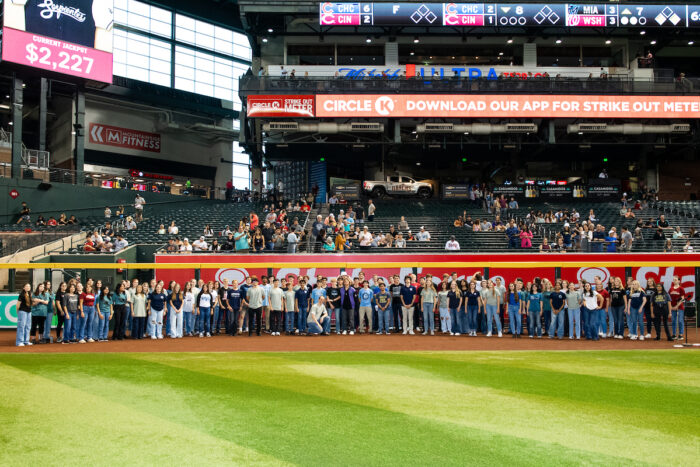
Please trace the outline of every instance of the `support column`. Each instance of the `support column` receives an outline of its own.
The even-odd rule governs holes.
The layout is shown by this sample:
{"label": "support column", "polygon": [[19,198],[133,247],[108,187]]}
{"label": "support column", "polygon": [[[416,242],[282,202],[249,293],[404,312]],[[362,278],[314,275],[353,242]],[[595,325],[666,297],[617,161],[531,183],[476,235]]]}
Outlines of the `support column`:
{"label": "support column", "polygon": [[23,81],[18,78],[13,78],[11,119],[13,125],[12,132],[12,178],[22,178],[21,168],[23,157],[22,137],[23,109]]}
{"label": "support column", "polygon": [[76,174],[75,184],[82,184],[84,177],[84,160],[85,138],[85,96],[83,91],[78,90],[76,93],[75,110],[75,120],[74,124],[75,138],[75,145],[74,162]]}
{"label": "support column", "polygon": [[39,117],[39,151],[46,151],[46,139],[47,117],[47,108],[48,86],[48,80],[45,78],[41,78],[40,87]]}

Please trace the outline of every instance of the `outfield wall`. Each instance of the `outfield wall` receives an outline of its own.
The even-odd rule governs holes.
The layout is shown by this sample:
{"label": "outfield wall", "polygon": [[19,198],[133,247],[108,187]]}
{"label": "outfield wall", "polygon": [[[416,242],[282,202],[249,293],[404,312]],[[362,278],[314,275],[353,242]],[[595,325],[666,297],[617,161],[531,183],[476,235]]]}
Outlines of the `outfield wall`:
{"label": "outfield wall", "polygon": [[[594,276],[600,276],[606,284],[611,276],[632,277],[643,283],[649,278],[662,282],[666,288],[670,287],[673,276],[678,275],[685,290],[694,296],[697,268],[700,264],[700,254],[662,253],[542,254],[393,254],[263,255],[257,254],[241,255],[229,254],[155,255],[156,277],[165,281],[175,280],[181,283],[194,277],[206,280],[243,280],[249,276],[273,275],[278,278],[302,275],[309,275],[313,284],[317,275],[336,277],[343,272],[354,277],[362,270],[369,279],[374,275],[384,278],[397,273],[403,278],[408,273],[416,273],[420,278],[430,272],[438,282],[444,273],[457,272],[459,278],[469,278],[479,273],[486,278],[501,277],[506,284],[520,277],[527,281],[537,277],[560,278],[572,281],[583,279],[592,280]],[[181,266],[191,262],[192,268]]]}

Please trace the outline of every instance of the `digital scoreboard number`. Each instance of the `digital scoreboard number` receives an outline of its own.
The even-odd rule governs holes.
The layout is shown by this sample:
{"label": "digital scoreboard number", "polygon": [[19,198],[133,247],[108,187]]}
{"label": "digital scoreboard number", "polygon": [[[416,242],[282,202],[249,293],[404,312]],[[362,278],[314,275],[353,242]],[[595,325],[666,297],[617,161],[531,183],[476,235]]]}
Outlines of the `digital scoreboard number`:
{"label": "digital scoreboard number", "polygon": [[461,2],[439,3],[383,3],[361,2],[325,2],[320,4],[320,24],[326,26],[407,26],[452,27],[566,27],[574,28],[591,27],[622,27],[695,28],[700,27],[700,4],[683,5],[675,4],[670,5],[664,4],[648,5],[640,4],[580,3],[553,4],[547,3],[473,3]]}

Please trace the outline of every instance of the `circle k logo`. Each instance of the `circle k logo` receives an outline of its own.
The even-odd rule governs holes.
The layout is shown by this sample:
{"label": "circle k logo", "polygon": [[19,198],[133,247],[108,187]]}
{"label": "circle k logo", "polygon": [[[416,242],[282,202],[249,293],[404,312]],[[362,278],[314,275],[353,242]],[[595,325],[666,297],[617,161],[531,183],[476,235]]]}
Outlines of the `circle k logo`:
{"label": "circle k logo", "polygon": [[394,102],[392,98],[387,96],[382,96],[377,98],[374,105],[375,107],[375,111],[380,115],[388,115],[394,111]]}

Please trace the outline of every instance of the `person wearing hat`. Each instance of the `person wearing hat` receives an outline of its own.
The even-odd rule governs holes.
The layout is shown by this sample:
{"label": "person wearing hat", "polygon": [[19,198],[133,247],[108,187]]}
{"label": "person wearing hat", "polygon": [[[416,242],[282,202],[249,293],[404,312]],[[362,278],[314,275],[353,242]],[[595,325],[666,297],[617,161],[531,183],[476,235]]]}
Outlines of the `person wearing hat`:
{"label": "person wearing hat", "polygon": [[257,277],[252,278],[252,285],[246,292],[246,300],[248,304],[248,324],[249,328],[248,335],[251,337],[254,325],[256,328],[256,335],[261,336],[261,325],[263,298],[263,290],[259,285]]}
{"label": "person wearing hat", "polygon": [[359,236],[360,248],[363,249],[369,249],[371,245],[373,239],[371,234],[369,231],[367,226],[365,226],[361,232]]}
{"label": "person wearing hat", "polygon": [[205,236],[200,236],[198,240],[195,240],[192,244],[193,250],[196,251],[206,251],[208,250],[208,246],[205,240]]}
{"label": "person wearing hat", "polygon": [[421,226],[419,233],[417,235],[417,239],[422,242],[426,241],[430,241],[431,238],[429,233],[425,228],[424,226]]}
{"label": "person wearing hat", "polygon": [[192,246],[189,242],[188,238],[184,238],[183,241],[182,245],[180,247],[180,252],[183,253],[191,253],[192,251]]}

